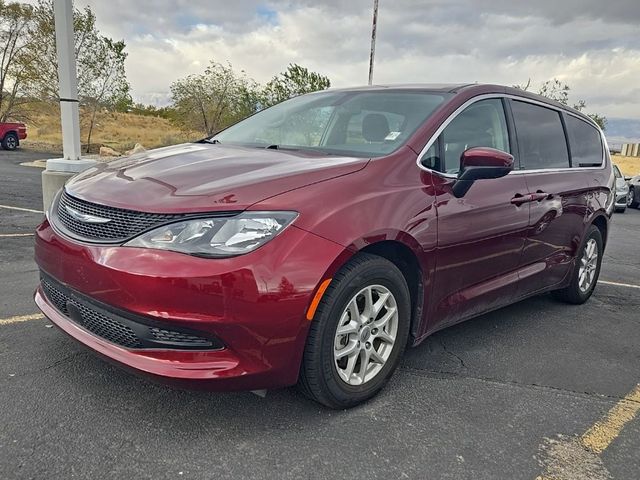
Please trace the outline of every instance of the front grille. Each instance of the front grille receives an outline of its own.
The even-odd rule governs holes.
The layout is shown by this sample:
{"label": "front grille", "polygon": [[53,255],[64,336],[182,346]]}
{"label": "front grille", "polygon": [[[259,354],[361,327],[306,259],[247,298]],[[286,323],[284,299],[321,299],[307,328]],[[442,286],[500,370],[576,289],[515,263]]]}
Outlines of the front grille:
{"label": "front grille", "polygon": [[[110,243],[120,243],[156,226],[185,218],[186,214],[160,214],[134,211],[101,205],[85,201],[74,197],[63,191],[61,195],[56,209],[57,219],[56,223],[64,228],[65,232],[76,238],[91,241]],[[105,223],[89,223],[78,220],[68,211],[70,209],[84,215],[88,215],[109,220]]]}
{"label": "front grille", "polygon": [[[98,336],[113,343],[130,348],[139,348],[142,344],[132,329],[90,308],[67,295],[53,284],[54,282],[43,277],[41,280],[43,290],[48,299],[54,304],[59,311],[86,329]],[[70,310],[76,309],[79,314],[71,317]]]}
{"label": "front grille", "polygon": [[97,305],[97,302],[87,300],[83,296],[72,291],[47,275],[42,274],[40,279],[43,292],[56,309],[72,321],[97,336],[115,344],[129,348],[215,349],[222,349],[222,344],[216,339],[199,336],[196,332],[175,330],[166,326],[155,320],[147,319],[142,323],[140,318],[135,320],[109,311],[106,307]]}

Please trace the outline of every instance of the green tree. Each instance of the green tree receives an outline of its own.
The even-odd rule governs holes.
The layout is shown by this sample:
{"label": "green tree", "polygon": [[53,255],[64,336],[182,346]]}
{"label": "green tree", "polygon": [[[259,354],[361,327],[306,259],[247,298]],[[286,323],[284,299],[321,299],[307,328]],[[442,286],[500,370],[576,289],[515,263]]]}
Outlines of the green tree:
{"label": "green tree", "polygon": [[310,71],[306,68],[296,64],[290,64],[285,72],[279,74],[266,84],[260,95],[260,103],[262,107],[267,107],[283,101],[294,96],[312,92],[329,88],[331,83],[329,78],[319,73]]}
{"label": "green tree", "polygon": [[130,112],[139,115],[147,116],[164,118],[168,120],[176,121],[176,114],[175,110],[173,106],[169,106],[159,107],[152,105],[147,105],[140,103],[135,103],[127,110]]}
{"label": "green tree", "polygon": [[257,107],[257,83],[246,76],[244,71],[237,75],[229,62],[225,65],[212,60],[203,74],[194,74],[174,82],[171,86],[171,91],[176,120],[189,129],[201,132],[206,135],[212,135],[229,125],[238,121],[255,112]]}
{"label": "green tree", "polygon": [[26,106],[30,101],[25,91],[29,78],[29,68],[31,40],[27,32],[32,16],[32,6],[16,3],[6,3],[0,0],[0,122],[4,122],[11,118],[22,120],[26,119]]}

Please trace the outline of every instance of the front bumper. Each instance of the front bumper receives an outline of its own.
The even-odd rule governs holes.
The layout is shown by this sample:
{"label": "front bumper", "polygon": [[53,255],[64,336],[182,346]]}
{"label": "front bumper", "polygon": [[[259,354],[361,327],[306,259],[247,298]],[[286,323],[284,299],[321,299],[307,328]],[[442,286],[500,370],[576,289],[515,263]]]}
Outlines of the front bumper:
{"label": "front bumper", "polygon": [[626,191],[616,191],[615,207],[617,208],[626,207],[627,205],[628,190],[624,190]]}
{"label": "front bumper", "polygon": [[331,275],[348,254],[342,246],[292,226],[287,229],[276,239],[248,255],[225,259],[205,259],[172,252],[128,247],[91,245],[76,243],[57,234],[46,220],[36,231],[36,260],[42,271],[57,283],[87,299],[129,315],[220,341],[223,348],[189,349],[128,347],[114,343],[73,321],[39,287],[35,295],[37,305],[49,319],[71,336],[111,361],[160,381],[184,387],[217,390],[241,390],[273,388],[296,383],[309,324],[305,314],[317,285]]}

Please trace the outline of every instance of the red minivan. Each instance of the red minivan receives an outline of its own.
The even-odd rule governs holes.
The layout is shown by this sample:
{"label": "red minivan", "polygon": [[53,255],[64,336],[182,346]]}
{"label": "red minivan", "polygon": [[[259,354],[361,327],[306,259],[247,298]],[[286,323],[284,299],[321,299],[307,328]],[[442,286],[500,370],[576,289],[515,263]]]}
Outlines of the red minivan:
{"label": "red minivan", "polygon": [[118,365],[178,386],[216,390],[261,390],[298,384],[307,395],[331,408],[351,407],[375,395],[392,375],[406,345],[414,346],[439,329],[549,290],[558,298],[574,304],[586,302],[596,286],[614,203],[614,176],[603,133],[589,117],[550,100],[512,88],[490,85],[407,85],[330,90],[296,97],[256,114],[203,141],[150,151],[88,169],[66,184],[37,230],[35,255],[42,277],[34,299],[44,314],[69,335]]}

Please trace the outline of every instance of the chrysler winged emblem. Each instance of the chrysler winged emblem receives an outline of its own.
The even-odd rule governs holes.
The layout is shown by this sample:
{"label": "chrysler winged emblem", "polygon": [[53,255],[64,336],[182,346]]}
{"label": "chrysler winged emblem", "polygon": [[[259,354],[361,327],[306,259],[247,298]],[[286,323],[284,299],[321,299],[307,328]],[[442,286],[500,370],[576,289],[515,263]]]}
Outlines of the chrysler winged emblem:
{"label": "chrysler winged emblem", "polygon": [[76,220],[83,223],[96,224],[104,224],[112,221],[110,219],[82,213],[68,206],[64,206],[69,215]]}

